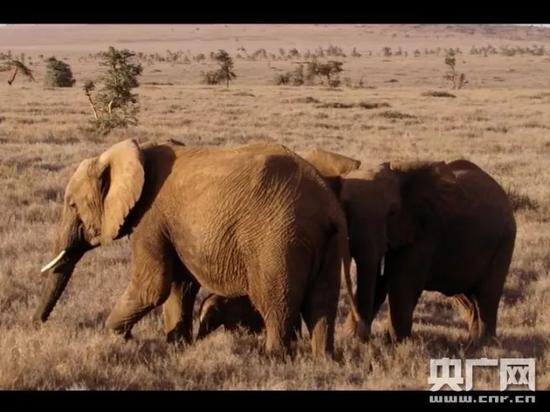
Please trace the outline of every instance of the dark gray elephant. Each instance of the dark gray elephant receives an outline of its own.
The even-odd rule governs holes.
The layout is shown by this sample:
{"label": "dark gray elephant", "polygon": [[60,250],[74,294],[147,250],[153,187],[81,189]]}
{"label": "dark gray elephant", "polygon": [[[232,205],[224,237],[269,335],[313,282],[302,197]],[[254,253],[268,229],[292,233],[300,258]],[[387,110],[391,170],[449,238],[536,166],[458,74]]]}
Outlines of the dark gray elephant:
{"label": "dark gray elephant", "polygon": [[[496,335],[497,309],[513,253],[516,234],[516,225],[512,207],[506,193],[496,181],[479,167],[466,160],[457,160],[449,163],[439,162],[387,163],[371,170],[354,170],[342,178],[340,199],[347,217],[351,252],[357,266],[357,304],[362,317],[368,321],[368,328],[388,294],[392,337],[398,340],[410,336],[414,309],[423,290],[437,291],[449,296],[454,296],[467,312],[470,342],[480,342]],[[346,323],[349,330],[355,329],[354,314],[349,315]],[[327,166],[318,164],[314,157],[305,155],[320,170]],[[326,156],[323,161],[330,161],[330,156]]]}

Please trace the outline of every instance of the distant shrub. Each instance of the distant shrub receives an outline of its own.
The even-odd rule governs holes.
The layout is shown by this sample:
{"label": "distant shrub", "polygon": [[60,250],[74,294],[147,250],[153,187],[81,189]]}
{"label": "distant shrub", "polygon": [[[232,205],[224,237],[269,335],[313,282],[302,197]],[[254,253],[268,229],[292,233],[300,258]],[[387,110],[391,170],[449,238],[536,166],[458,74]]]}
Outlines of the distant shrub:
{"label": "distant shrub", "polygon": [[358,106],[365,109],[375,109],[379,108],[390,107],[390,104],[386,102],[367,102],[363,101],[363,102],[358,103]]}
{"label": "distant shrub", "polygon": [[74,85],[75,81],[70,65],[62,61],[58,60],[52,56],[46,60],[46,72],[44,80],[45,87],[71,87]]}
{"label": "distant shrub", "polygon": [[456,52],[451,48],[447,53],[444,62],[448,67],[450,69],[445,73],[444,78],[450,82],[453,89],[461,89],[467,82],[466,78],[464,73],[458,73],[456,70]]}
{"label": "distant shrub", "polygon": [[253,52],[250,58],[252,60],[267,59],[268,56],[266,50],[265,51],[264,47]]}
{"label": "distant shrub", "polygon": [[298,86],[303,85],[305,81],[304,78],[304,66],[305,65],[301,64],[293,70],[283,73],[277,74],[275,77],[275,85],[287,85]]}
{"label": "distant shrub", "polygon": [[317,107],[320,108],[329,108],[342,109],[346,109],[355,107],[355,104],[351,103],[333,102],[326,102],[328,103],[323,103],[318,105]]}
{"label": "distant shrub", "polygon": [[299,51],[295,48],[293,48],[288,51],[287,58],[291,59],[300,58],[300,54]]}
{"label": "distant shrub", "polygon": [[362,56],[362,54],[358,52],[357,51],[355,47],[353,49],[352,48],[351,57],[358,58]]}
{"label": "distant shrub", "polygon": [[456,98],[456,95],[453,94],[445,91],[430,91],[422,93],[422,96],[435,97],[441,97],[452,98]]}
{"label": "distant shrub", "polygon": [[327,78],[327,84],[331,87],[337,87],[340,85],[340,81],[338,77],[339,73],[343,71],[343,62],[331,60],[325,63],[316,63],[313,68],[313,72],[318,76]]}
{"label": "distant shrub", "polygon": [[416,118],[416,116],[396,111],[386,111],[381,113],[380,112],[380,116],[385,118],[392,119],[403,119],[410,118],[408,119]]}
{"label": "distant shrub", "polygon": [[336,57],[346,57],[346,55],[340,47],[331,45],[326,49],[326,54],[327,56]]}
{"label": "distant shrub", "polygon": [[315,98],[310,96],[305,96],[307,97],[299,97],[292,99],[288,100],[288,103],[320,103],[320,101],[319,100]]}
{"label": "distant shrub", "polygon": [[315,60],[310,62],[300,63],[296,69],[275,75],[274,82],[277,85],[291,85],[295,86],[306,85],[311,85],[315,83],[315,77],[326,78],[326,84],[330,87],[340,87],[341,81],[338,74],[344,70],[342,69],[343,62],[335,61],[329,61],[323,64]]}
{"label": "distant shrub", "polygon": [[341,83],[340,79],[336,78],[331,78],[333,79],[329,79],[328,82],[329,87],[333,87],[334,88],[339,87]]}
{"label": "distant shrub", "polygon": [[365,86],[365,84],[362,76],[359,80],[355,81],[351,80],[353,79],[349,77],[345,77],[343,80],[343,84],[347,87],[357,89],[364,88]]}
{"label": "distant shrub", "polygon": [[390,104],[383,102],[371,102],[361,101],[363,102],[355,103],[329,102],[319,104],[315,107],[320,108],[324,108],[345,109],[356,108],[371,109],[375,109],[379,108],[390,107]]}
{"label": "distant shrub", "polygon": [[229,87],[229,82],[237,77],[233,70],[233,60],[225,50],[220,49],[217,53],[211,54],[211,58],[217,61],[219,68],[214,71],[201,72],[201,83],[211,85],[216,85],[226,81],[226,87]]}
{"label": "distant shrub", "polygon": [[115,128],[125,128],[138,123],[137,116],[139,112],[138,95],[131,91],[139,86],[138,76],[142,73],[142,65],[134,62],[135,54],[128,49],[118,50],[111,46],[106,52],[102,52],[100,65],[106,68],[101,79],[103,86],[93,97],[92,92],[96,89],[93,81],[89,80],[84,83],[83,88],[93,111],[94,118],[92,122],[93,127],[102,134],[106,134]]}
{"label": "distant shrub", "polygon": [[216,71],[206,71],[208,72],[201,71],[200,75],[201,77],[201,83],[203,84],[212,85],[216,85],[222,82],[218,70],[214,70]]}

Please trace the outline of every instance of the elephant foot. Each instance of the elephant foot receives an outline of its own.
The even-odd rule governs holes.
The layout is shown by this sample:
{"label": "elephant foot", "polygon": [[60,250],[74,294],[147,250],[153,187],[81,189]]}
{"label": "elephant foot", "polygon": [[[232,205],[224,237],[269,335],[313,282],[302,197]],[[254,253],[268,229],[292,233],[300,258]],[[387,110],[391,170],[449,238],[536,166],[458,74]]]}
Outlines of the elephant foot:
{"label": "elephant foot", "polygon": [[358,323],[357,327],[356,334],[361,342],[367,342],[370,338],[370,327],[366,325],[366,323],[362,320],[361,319]]}
{"label": "elephant foot", "polygon": [[178,330],[173,330],[166,334],[166,342],[178,346],[183,346],[187,345],[191,343],[191,338],[187,336],[182,332]]}

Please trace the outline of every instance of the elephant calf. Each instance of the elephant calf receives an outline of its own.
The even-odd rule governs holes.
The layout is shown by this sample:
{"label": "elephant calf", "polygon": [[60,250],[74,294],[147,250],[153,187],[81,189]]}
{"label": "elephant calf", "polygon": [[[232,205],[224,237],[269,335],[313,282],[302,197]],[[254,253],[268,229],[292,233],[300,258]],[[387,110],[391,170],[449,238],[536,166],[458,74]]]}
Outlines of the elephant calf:
{"label": "elephant calf", "polygon": [[[209,294],[201,303],[199,311],[199,329],[197,339],[203,338],[217,329],[222,326],[227,330],[234,331],[241,327],[254,334],[260,333],[264,328],[264,323],[260,313],[254,307],[247,296],[235,298],[227,298],[213,294]],[[295,322],[293,338],[301,336],[301,318]]]}

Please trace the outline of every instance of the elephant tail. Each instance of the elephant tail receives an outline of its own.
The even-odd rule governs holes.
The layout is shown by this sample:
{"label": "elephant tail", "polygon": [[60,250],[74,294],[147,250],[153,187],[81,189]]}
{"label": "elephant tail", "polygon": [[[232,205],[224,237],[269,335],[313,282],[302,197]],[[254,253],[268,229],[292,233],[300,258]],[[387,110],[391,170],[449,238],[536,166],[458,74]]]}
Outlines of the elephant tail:
{"label": "elephant tail", "polygon": [[347,228],[347,224],[342,224],[338,232],[339,234],[339,241],[341,253],[345,284],[352,314],[357,325],[357,329],[356,329],[358,337],[362,340],[367,340],[369,333],[369,329],[366,322],[361,316],[357,306],[356,300],[353,292],[353,288],[351,278],[351,256]]}

